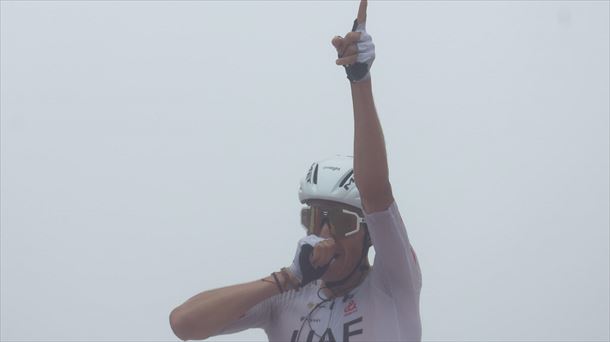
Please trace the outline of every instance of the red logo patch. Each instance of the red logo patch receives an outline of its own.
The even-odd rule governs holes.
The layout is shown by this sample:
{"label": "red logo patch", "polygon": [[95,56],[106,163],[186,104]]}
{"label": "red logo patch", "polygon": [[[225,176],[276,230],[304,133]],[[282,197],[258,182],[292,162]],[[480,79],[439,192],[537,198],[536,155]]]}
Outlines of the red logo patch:
{"label": "red logo patch", "polygon": [[351,314],[357,311],[357,307],[356,303],[353,299],[345,306],[344,311],[344,316],[346,316]]}

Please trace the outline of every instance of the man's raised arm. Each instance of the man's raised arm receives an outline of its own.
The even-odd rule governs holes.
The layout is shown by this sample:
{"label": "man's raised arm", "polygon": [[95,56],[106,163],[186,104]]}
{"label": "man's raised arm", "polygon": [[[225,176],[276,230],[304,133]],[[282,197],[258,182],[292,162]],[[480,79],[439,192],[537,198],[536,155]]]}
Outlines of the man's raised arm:
{"label": "man's raised arm", "polygon": [[364,209],[368,213],[386,210],[393,201],[393,197],[389,177],[387,158],[383,134],[381,126],[374,104],[371,81],[370,79],[351,84],[352,97],[354,114],[354,178],[360,193]]}
{"label": "man's raised arm", "polygon": [[360,194],[365,212],[369,213],[386,210],[393,201],[384,139],[379,119],[374,104],[370,74],[370,68],[375,58],[375,47],[370,36],[366,31],[366,18],[367,0],[361,0],[356,20],[351,31],[344,38],[337,36],[333,38],[332,43],[337,50],[338,54],[337,64],[345,67],[351,87],[354,115],[354,178]]}

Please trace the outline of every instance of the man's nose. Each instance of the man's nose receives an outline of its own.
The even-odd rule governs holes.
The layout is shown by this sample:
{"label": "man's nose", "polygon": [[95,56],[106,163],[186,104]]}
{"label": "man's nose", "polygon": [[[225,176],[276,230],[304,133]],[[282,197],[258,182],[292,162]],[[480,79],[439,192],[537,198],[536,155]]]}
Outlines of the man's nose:
{"label": "man's nose", "polygon": [[325,222],[320,232],[320,237],[325,238],[331,238],[332,236],[328,222]]}

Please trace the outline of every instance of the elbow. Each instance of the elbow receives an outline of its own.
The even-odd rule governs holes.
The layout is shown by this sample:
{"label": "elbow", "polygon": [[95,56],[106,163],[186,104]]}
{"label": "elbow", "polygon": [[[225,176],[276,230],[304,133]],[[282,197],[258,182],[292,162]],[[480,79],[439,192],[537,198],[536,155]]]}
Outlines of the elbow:
{"label": "elbow", "polygon": [[180,340],[187,341],[187,335],[186,337],[183,321],[178,312],[178,309],[174,309],[170,314],[169,318],[170,324],[170,326],[175,336],[177,336]]}
{"label": "elbow", "polygon": [[201,324],[195,324],[191,318],[187,315],[178,307],[171,312],[169,317],[170,323],[171,328],[173,332],[179,339],[183,341],[192,340],[204,340],[212,336],[206,326],[202,326]]}
{"label": "elbow", "polygon": [[177,336],[180,340],[185,341],[189,340],[189,326],[187,318],[179,311],[178,307],[171,312],[169,317],[170,323],[171,328],[175,336]]}

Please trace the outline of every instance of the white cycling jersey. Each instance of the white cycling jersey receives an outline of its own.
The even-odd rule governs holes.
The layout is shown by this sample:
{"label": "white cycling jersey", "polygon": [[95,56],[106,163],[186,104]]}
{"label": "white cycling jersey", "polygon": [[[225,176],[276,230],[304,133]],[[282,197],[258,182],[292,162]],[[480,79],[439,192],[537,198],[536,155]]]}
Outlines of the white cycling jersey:
{"label": "white cycling jersey", "polygon": [[291,342],[304,341],[310,342],[329,341],[421,341],[421,323],[419,309],[419,301],[422,282],[421,272],[416,255],[410,244],[404,223],[394,201],[387,210],[364,215],[375,250],[374,263],[369,273],[361,284],[346,295],[329,300],[320,288],[322,284],[321,280],[314,281],[298,291],[290,291],[270,297],[254,306],[241,317],[220,331],[217,335],[230,334],[250,328],[263,328],[271,341]]}

